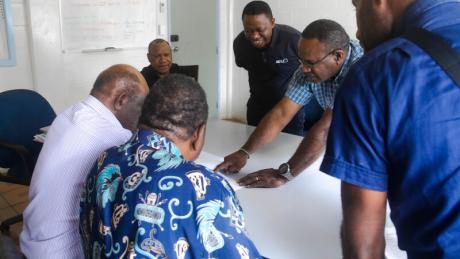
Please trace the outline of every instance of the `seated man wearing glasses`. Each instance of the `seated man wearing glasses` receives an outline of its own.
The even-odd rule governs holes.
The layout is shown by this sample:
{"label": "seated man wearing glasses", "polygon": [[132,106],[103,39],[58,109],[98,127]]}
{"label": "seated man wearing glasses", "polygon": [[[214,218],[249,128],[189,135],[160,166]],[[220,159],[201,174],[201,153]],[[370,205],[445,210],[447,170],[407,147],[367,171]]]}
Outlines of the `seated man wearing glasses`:
{"label": "seated man wearing glasses", "polygon": [[241,149],[225,157],[224,162],[217,166],[215,170],[227,173],[237,173],[246,163],[251,153],[274,140],[279,133],[299,110],[313,98],[317,100],[321,107],[325,110],[320,120],[313,125],[292,157],[287,162],[280,165],[278,169],[269,168],[257,171],[244,177],[239,180],[240,185],[251,187],[279,187],[300,173],[317,159],[325,148],[326,140],[331,121],[334,98],[340,84],[351,66],[364,54],[357,41],[350,41],[349,37],[341,25],[331,20],[322,19],[313,22],[306,27],[299,42],[298,54],[301,65],[294,74],[289,84],[287,92],[281,100],[263,119]]}

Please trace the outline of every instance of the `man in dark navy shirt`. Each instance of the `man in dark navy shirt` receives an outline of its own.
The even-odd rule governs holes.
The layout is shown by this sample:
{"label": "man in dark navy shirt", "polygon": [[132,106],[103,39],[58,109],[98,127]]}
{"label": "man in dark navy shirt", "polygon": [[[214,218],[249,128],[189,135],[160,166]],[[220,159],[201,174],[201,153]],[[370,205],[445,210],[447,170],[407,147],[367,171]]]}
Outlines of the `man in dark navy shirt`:
{"label": "man in dark navy shirt", "polygon": [[177,73],[187,75],[193,77],[197,80],[197,75],[192,74],[191,71],[182,66],[172,63],[172,56],[171,49],[169,44],[166,40],[160,39],[154,39],[149,45],[148,50],[147,57],[150,63],[150,65],[143,68],[141,72],[147,82],[148,86],[151,87],[157,81],[162,78],[171,73]]}
{"label": "man in dark navy shirt", "polygon": [[337,94],[325,157],[321,167],[322,171],[342,180],[343,234],[342,238],[344,258],[384,258],[384,232],[386,203],[388,199],[391,210],[391,218],[397,230],[399,248],[406,251],[409,259],[417,258],[456,259],[460,258],[460,111],[460,89],[432,57],[412,42],[401,36],[418,28],[423,28],[438,36],[460,54],[460,0],[353,0],[357,15],[358,36],[366,51],[365,56],[351,68]]}
{"label": "man in dark navy shirt", "polygon": [[[247,120],[249,125],[257,126],[264,116],[281,100],[285,93],[290,79],[293,74],[300,64],[297,57],[297,47],[300,36],[300,32],[293,28],[285,25],[276,24],[270,8],[267,3],[260,1],[252,1],[245,6],[242,16],[244,31],[239,34],[235,39],[233,45],[236,65],[242,67],[248,71],[250,91],[250,97],[247,103]],[[313,103],[300,111],[282,131],[304,136],[304,123],[305,119],[311,120],[316,122],[321,116],[322,110],[317,103]],[[308,116],[305,115],[305,111],[308,111]]]}

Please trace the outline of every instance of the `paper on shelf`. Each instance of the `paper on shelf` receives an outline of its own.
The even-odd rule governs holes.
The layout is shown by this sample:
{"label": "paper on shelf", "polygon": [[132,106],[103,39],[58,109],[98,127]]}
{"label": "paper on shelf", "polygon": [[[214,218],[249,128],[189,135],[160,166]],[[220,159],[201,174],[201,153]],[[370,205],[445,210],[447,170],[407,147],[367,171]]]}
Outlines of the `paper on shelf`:
{"label": "paper on shelf", "polygon": [[[220,163],[224,160],[223,158],[212,154],[207,152],[202,151],[200,155],[196,160],[195,163],[203,165],[207,167],[212,170]],[[238,185],[237,181],[240,177],[240,175],[236,174],[229,174],[229,175],[218,172],[222,177],[224,177],[234,190],[235,191],[236,191],[242,188],[242,186]]]}

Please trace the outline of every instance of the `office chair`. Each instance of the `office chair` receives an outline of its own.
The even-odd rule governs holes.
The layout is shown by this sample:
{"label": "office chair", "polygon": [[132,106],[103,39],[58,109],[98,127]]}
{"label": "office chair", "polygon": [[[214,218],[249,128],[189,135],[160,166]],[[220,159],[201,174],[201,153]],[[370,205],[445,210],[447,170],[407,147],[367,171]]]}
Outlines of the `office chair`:
{"label": "office chair", "polygon": [[[29,186],[31,179],[33,170],[41,148],[42,144],[33,141],[33,137],[40,132],[40,128],[50,125],[56,116],[55,112],[47,101],[39,94],[31,90],[21,89],[11,90],[0,93],[0,116],[1,120],[0,127],[0,167],[8,169],[5,174],[0,174],[0,182],[5,182]],[[0,229],[3,233],[8,232],[10,225],[15,224],[23,219],[21,214],[1,222]]]}
{"label": "office chair", "polygon": [[179,72],[181,73],[191,77],[195,78],[196,81],[198,81],[199,66],[197,65],[188,65],[182,66],[181,64]]}
{"label": "office chair", "polygon": [[6,235],[0,234],[0,258],[5,259],[13,259],[24,258],[18,249],[17,245],[15,243],[12,239],[12,238]]}

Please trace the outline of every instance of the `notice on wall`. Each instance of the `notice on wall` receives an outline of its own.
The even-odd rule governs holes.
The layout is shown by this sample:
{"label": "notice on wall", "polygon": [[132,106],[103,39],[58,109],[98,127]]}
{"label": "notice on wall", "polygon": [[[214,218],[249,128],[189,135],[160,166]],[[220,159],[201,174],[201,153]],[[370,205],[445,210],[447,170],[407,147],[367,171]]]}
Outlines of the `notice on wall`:
{"label": "notice on wall", "polygon": [[0,0],[0,59],[2,59],[6,58],[8,53],[6,37],[6,28],[5,13],[4,0]]}
{"label": "notice on wall", "polygon": [[72,51],[111,50],[125,48],[131,48],[146,47],[150,41],[156,37],[157,31],[157,0],[60,0],[60,11],[62,51]]}
{"label": "notice on wall", "polygon": [[15,54],[13,37],[12,28],[12,21],[10,13],[10,4],[9,0],[0,0],[0,66],[8,66],[15,65]]}

